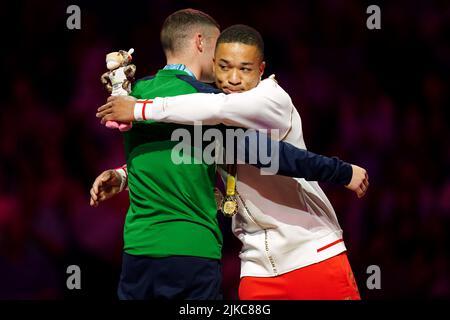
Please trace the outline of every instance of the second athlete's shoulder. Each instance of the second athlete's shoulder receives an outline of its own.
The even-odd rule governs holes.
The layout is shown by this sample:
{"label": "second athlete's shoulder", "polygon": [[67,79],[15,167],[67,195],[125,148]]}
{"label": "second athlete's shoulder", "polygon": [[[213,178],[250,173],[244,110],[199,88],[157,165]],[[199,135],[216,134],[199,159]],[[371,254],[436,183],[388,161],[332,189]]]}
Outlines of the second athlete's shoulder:
{"label": "second athlete's shoulder", "polygon": [[203,82],[199,81],[191,76],[187,75],[177,75],[177,78],[185,82],[194,88],[197,92],[204,93],[222,93],[222,91],[211,85]]}
{"label": "second athlete's shoulder", "polygon": [[152,81],[155,77],[154,75],[150,76],[147,76],[139,79],[135,81],[132,85],[132,89],[130,95],[137,97],[135,98],[140,98],[140,93],[144,90],[145,92],[145,89],[148,83]]}
{"label": "second athlete's shoulder", "polygon": [[134,82],[133,87],[133,88],[141,85],[145,83],[154,79],[155,77],[155,75],[150,75],[152,76],[147,76],[139,79]]}

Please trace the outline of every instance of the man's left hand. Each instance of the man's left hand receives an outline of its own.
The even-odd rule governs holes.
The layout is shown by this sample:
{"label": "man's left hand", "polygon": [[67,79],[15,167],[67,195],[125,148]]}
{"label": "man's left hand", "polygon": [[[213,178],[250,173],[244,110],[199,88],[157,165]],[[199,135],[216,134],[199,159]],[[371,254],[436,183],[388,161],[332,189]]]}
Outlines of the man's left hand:
{"label": "man's left hand", "polygon": [[345,186],[346,188],[351,190],[355,192],[358,197],[358,198],[362,198],[366,193],[369,186],[369,177],[367,172],[365,169],[355,165],[351,165],[352,169],[352,176],[351,180],[349,184]]}
{"label": "man's left hand", "polygon": [[107,103],[98,108],[96,116],[98,118],[102,118],[100,123],[104,124],[108,121],[114,121],[128,123],[134,121],[134,106],[137,99],[131,96],[111,96],[107,99]]}

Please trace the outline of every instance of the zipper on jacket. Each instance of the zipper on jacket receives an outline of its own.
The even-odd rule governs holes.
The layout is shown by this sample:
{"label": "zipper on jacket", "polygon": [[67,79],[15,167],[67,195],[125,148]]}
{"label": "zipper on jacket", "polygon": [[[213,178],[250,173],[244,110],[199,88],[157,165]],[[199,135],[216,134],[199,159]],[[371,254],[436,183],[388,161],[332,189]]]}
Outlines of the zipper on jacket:
{"label": "zipper on jacket", "polygon": [[262,227],[256,220],[246,205],[239,192],[236,189],[236,193],[241,201],[247,213],[255,224],[256,224],[264,231],[265,241],[265,250],[266,256],[271,264],[272,270],[275,276],[279,275],[278,274],[277,268],[274,259],[270,254],[269,250],[268,235],[267,229]]}

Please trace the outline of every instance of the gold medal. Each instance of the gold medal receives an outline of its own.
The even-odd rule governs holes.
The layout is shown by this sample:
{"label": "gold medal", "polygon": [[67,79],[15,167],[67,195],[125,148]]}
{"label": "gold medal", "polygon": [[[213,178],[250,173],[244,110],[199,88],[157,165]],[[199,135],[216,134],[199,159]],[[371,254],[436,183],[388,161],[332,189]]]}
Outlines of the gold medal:
{"label": "gold medal", "polygon": [[236,197],[228,196],[223,200],[222,209],[222,211],[225,217],[233,217],[238,211],[238,204],[235,198]]}

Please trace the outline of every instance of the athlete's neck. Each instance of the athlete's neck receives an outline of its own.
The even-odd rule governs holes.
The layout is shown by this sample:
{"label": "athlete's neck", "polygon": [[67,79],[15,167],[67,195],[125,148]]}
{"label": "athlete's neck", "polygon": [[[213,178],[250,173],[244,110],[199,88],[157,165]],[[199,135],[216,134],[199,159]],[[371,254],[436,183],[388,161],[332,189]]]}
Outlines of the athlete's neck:
{"label": "athlete's neck", "polygon": [[172,57],[173,58],[168,58],[166,62],[167,65],[172,64],[182,64],[186,66],[195,76],[196,79],[200,79],[201,73],[201,68],[195,63],[190,62],[185,59],[183,59]]}

